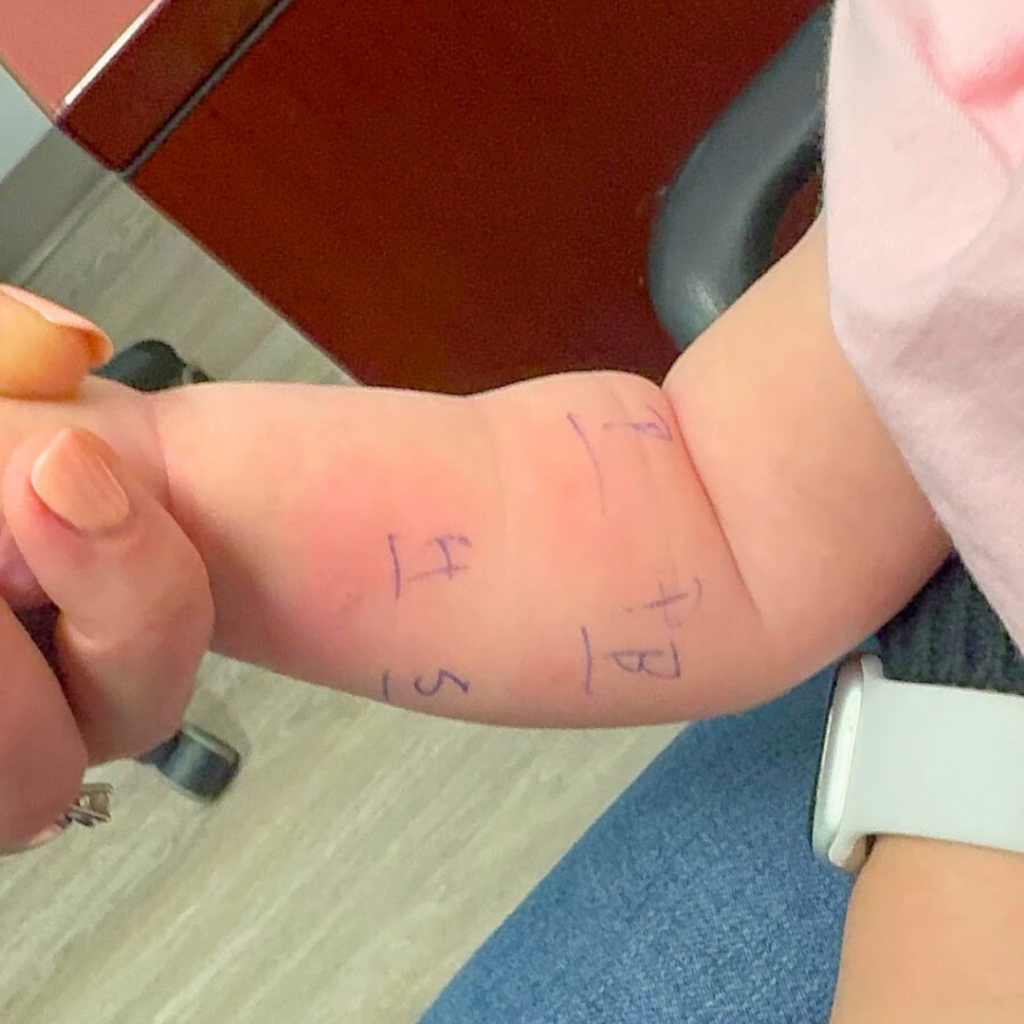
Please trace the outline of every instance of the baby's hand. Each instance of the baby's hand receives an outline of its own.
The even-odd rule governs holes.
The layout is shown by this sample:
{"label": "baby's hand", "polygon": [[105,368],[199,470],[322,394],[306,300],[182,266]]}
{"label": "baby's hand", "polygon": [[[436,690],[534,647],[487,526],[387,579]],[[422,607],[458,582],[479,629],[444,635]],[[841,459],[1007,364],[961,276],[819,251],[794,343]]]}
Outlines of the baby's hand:
{"label": "baby's hand", "polygon": [[[107,381],[87,379],[70,400],[88,367],[109,353],[109,342],[90,325],[69,323],[69,314],[49,308],[51,322],[0,293],[0,393],[30,392],[36,400],[0,398],[0,494],[4,515],[0,575],[7,600],[0,602],[0,658],[5,666],[0,682],[0,849],[19,849],[55,831],[51,826],[76,798],[85,765],[144,752],[178,728],[212,629],[213,609],[205,568],[195,548],[165,509],[162,458],[144,396]],[[10,607],[46,602],[55,625],[44,655]]]}

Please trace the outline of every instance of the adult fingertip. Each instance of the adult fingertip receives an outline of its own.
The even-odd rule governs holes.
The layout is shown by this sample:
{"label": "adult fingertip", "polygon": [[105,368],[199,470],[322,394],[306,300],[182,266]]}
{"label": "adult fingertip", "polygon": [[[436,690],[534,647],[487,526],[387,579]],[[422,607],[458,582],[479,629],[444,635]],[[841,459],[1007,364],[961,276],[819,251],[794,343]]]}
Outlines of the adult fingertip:
{"label": "adult fingertip", "polygon": [[41,296],[9,284],[0,284],[0,295],[31,309],[53,325],[73,331],[85,344],[89,352],[91,365],[95,367],[108,362],[114,353],[114,346],[109,336],[98,326],[86,318]]}
{"label": "adult fingertip", "polygon": [[142,753],[179,728],[213,625],[213,603],[205,564],[187,536],[145,485],[106,442],[85,430],[66,429],[29,438],[14,452],[4,476],[4,503],[8,524],[31,570],[60,614],[54,632],[55,661],[60,666],[62,685],[92,763]]}
{"label": "adult fingertip", "polygon": [[93,435],[84,430],[70,428],[60,431],[35,459],[29,477],[33,492],[48,509],[70,526],[84,534],[96,533],[116,528],[127,520],[131,511],[130,499],[105,456],[103,443]]}

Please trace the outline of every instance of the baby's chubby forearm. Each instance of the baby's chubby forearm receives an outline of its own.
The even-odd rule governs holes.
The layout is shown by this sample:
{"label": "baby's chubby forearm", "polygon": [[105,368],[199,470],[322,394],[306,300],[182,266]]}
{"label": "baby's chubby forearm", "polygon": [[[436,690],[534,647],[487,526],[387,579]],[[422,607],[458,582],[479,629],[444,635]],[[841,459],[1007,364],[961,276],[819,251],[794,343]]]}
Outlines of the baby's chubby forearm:
{"label": "baby's chubby forearm", "polygon": [[[769,698],[842,653],[902,606],[944,558],[949,543],[835,343],[828,317],[822,229],[820,225],[680,358],[663,387],[623,373],[582,373],[542,379],[468,398],[371,389],[273,384],[208,384],[148,396],[92,377],[74,387],[99,352],[80,321],[44,330],[48,315],[0,301],[0,328],[41,364],[29,376],[48,385],[21,400],[1,400],[0,463],[29,435],[71,426],[86,427],[112,445],[181,524],[207,566],[217,607],[216,648],[231,655],[408,708],[491,721],[575,725],[650,722],[719,713]],[[25,348],[32,331],[46,343]]]}
{"label": "baby's chubby forearm", "polygon": [[151,397],[172,509],[204,557],[214,586],[219,650],[295,675],[422,711],[513,723],[586,725],[650,722],[719,713],[767,699],[840,654],[899,610],[949,550],[945,536],[836,345],[828,319],[822,234],[819,227],[682,357],[663,387],[624,373],[588,373],[547,378],[469,398],[380,390],[279,385],[203,385]]}
{"label": "baby's chubby forearm", "polygon": [[167,466],[173,513],[200,550],[210,571],[217,612],[216,644],[225,653],[405,707],[483,720],[540,724],[601,724],[666,720],[717,709],[729,691],[764,669],[763,629],[689,458],[672,405],[659,387],[634,376],[608,373],[548,378],[471,399],[380,390],[283,385],[204,385],[155,397],[155,411]]}
{"label": "baby's chubby forearm", "polygon": [[470,398],[367,389],[276,384],[208,384],[145,396],[108,381],[86,380],[74,401],[5,401],[0,463],[30,434],[49,433],[68,425],[90,429],[116,448],[182,526],[207,566],[216,606],[216,649],[289,674],[424,711],[514,724],[611,724],[679,719],[744,704],[779,677],[761,620],[691,460],[672,403],[661,389],[639,377],[607,373],[549,378]]}
{"label": "baby's chubby forearm", "polygon": [[[19,340],[23,357],[13,361],[29,389],[0,370],[0,389],[23,400],[4,402],[0,461],[28,435],[71,425],[91,429],[119,450],[185,529],[208,567],[217,603],[216,646],[223,651],[303,677],[423,710],[499,721],[572,724],[652,721],[701,712],[709,681],[750,677],[760,624],[686,451],[674,409],[662,390],[626,374],[582,374],[544,380],[469,399],[386,391],[261,384],[194,387],[151,397],[83,375],[89,362],[79,327],[57,331],[17,305],[8,305],[8,336]],[[5,554],[4,594],[23,600],[41,600],[38,590],[11,585],[26,573],[13,571]],[[751,642],[724,658],[715,646],[727,630],[740,628]]]}

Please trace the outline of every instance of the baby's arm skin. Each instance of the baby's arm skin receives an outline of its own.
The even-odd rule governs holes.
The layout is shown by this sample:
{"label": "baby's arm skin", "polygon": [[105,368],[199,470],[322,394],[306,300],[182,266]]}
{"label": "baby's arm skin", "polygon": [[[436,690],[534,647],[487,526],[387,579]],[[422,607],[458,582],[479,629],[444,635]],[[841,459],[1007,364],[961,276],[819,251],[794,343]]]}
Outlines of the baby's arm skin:
{"label": "baby's arm skin", "polygon": [[880,625],[924,583],[948,551],[947,539],[836,345],[827,313],[823,234],[820,226],[678,361],[662,388],[625,373],[594,373],[550,377],[471,398],[291,385],[203,385],[154,396],[149,399],[165,462],[170,508],[206,561],[217,607],[216,649],[293,675],[426,712],[511,724],[592,725],[656,722],[716,714],[767,699],[827,663]]}
{"label": "baby's arm skin", "polygon": [[[211,384],[145,396],[94,378],[84,382],[77,402],[6,402],[3,446],[14,447],[26,431],[73,424],[96,431],[137,468],[189,535],[208,568],[216,606],[215,649],[289,674],[423,711],[509,724],[598,725],[681,720],[725,712],[767,699],[821,667],[879,626],[921,586],[948,551],[948,541],[833,339],[827,307],[823,225],[819,226],[680,358],[662,388],[625,373],[592,373],[551,377],[468,398],[365,389],[263,384]],[[55,397],[67,390],[73,359],[49,383]],[[34,324],[7,324],[7,337],[28,337]]]}
{"label": "baby's arm skin", "polygon": [[426,712],[511,724],[609,725],[691,719],[746,707],[797,683],[882,624],[926,581],[948,550],[946,538],[837,346],[827,313],[823,227],[819,226],[679,359],[663,388],[624,373],[584,374],[545,378],[470,398],[380,390],[261,384],[211,384],[143,396],[104,381],[86,380],[77,402],[9,402],[4,443],[13,446],[24,431],[74,423],[100,433],[148,479],[205,559],[216,603],[216,649],[290,674]]}

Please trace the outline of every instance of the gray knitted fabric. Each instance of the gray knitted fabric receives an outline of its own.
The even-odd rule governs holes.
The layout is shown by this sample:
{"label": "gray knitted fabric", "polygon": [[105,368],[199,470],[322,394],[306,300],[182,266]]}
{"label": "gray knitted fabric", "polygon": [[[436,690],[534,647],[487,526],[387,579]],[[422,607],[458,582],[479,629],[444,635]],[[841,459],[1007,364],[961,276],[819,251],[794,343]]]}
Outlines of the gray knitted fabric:
{"label": "gray knitted fabric", "polygon": [[1003,625],[958,558],[953,556],[910,604],[879,632],[885,674],[890,678],[1024,694],[1024,661]]}

